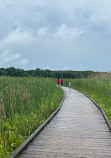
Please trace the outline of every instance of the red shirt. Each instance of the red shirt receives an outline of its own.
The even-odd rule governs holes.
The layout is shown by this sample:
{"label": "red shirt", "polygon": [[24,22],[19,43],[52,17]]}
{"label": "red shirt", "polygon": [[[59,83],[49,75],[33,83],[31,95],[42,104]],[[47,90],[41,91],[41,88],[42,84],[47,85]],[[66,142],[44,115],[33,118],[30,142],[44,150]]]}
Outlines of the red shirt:
{"label": "red shirt", "polygon": [[57,84],[60,84],[60,80],[57,80]]}
{"label": "red shirt", "polygon": [[63,79],[62,78],[61,83],[63,83]]}

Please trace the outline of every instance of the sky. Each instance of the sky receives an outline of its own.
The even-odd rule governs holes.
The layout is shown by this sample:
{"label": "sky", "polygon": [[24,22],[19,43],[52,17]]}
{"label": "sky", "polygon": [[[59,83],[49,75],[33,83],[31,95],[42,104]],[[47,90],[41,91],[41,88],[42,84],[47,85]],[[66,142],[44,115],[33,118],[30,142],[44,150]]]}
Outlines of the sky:
{"label": "sky", "polygon": [[12,67],[19,68],[27,70],[39,68],[41,69],[60,70],[68,70],[85,71],[89,70],[96,71],[111,71],[111,0],[0,0],[0,68],[4,67],[5,68]]}

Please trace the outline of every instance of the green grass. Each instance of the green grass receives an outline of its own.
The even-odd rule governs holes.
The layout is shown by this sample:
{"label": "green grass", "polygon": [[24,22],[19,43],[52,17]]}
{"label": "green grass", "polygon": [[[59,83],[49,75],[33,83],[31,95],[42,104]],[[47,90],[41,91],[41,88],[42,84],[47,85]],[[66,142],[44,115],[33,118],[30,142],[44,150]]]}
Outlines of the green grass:
{"label": "green grass", "polygon": [[7,158],[11,152],[12,153],[36,128],[41,125],[40,124],[44,122],[49,115],[59,106],[61,101],[63,97],[63,93],[61,89],[60,88],[56,86],[56,80],[54,79],[42,78],[24,78],[0,77],[0,157]]}
{"label": "green grass", "polygon": [[110,121],[111,121],[111,78],[110,76],[108,77],[98,77],[94,78],[82,79],[68,79],[64,80],[64,85],[67,87],[70,80],[73,88],[81,91],[85,93],[94,99],[103,109],[106,113]]}

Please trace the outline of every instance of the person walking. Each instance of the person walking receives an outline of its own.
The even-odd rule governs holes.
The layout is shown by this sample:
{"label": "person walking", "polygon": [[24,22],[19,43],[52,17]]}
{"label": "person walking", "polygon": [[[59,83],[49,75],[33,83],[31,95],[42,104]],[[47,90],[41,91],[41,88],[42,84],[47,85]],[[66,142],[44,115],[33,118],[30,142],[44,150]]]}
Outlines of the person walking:
{"label": "person walking", "polygon": [[69,82],[69,87],[71,91],[71,82]]}
{"label": "person walking", "polygon": [[60,79],[58,78],[57,83],[59,86],[60,82]]}
{"label": "person walking", "polygon": [[63,84],[63,79],[61,79],[61,87]]}

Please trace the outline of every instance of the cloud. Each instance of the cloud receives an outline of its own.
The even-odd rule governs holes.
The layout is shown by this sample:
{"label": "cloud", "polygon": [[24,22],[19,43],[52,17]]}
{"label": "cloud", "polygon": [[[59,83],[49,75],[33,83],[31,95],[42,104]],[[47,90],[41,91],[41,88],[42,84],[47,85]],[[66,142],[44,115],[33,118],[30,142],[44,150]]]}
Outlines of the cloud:
{"label": "cloud", "polygon": [[83,31],[82,31],[77,28],[73,28],[66,26],[68,25],[62,24],[58,29],[56,33],[55,32],[55,37],[62,38],[70,38],[71,39],[75,37],[79,36],[85,32]]}
{"label": "cloud", "polygon": [[[93,59],[101,58],[102,64],[105,60],[111,63],[108,59],[110,55],[110,47],[111,39],[110,35],[111,31],[111,1],[109,0],[72,0],[69,1],[67,0],[20,0],[0,0],[0,49],[2,49],[2,52],[10,52],[9,54],[7,53],[6,57],[1,58],[1,52],[0,55],[0,60],[5,66],[8,62],[14,66],[18,62],[18,67],[22,65],[27,65],[32,68],[38,67],[43,64],[45,68],[48,64],[52,68],[56,69],[57,68],[61,69],[61,67],[74,67],[75,62],[76,68],[79,67],[79,63],[83,64],[83,61],[87,66],[89,70],[90,63],[96,60],[89,60],[89,63],[85,62],[93,56]],[[96,67],[94,63],[91,64]],[[107,60],[103,57],[106,56]],[[72,42],[73,38],[75,40]],[[100,59],[98,63],[100,63]],[[20,53],[13,53],[18,52]]]}
{"label": "cloud", "polygon": [[[88,25],[94,25],[101,26],[104,22],[104,29],[107,29],[111,24],[111,1],[109,0],[88,0],[90,1],[84,0],[78,0],[80,1],[74,0],[69,0],[71,1],[65,0],[44,0],[46,1],[40,0],[28,0],[28,4],[26,0],[18,0],[20,1],[14,0],[16,1],[10,0],[11,1],[5,0],[1,0],[0,4],[1,10],[0,18],[1,20],[1,25],[0,29],[5,30],[6,32],[10,30],[10,31],[15,27],[19,27],[27,30],[30,29],[35,29],[35,30],[40,27],[50,27],[50,29],[54,29],[64,23],[69,26],[72,27],[83,27],[87,28]],[[5,25],[2,24],[5,22]]]}
{"label": "cloud", "polygon": [[28,59],[23,59],[19,61],[20,64],[25,66],[26,65],[30,62],[29,61]]}
{"label": "cloud", "polygon": [[21,55],[18,53],[13,54],[11,51],[7,50],[5,51],[4,51],[1,55],[0,59],[2,63],[8,63],[13,61],[18,60],[21,58]]}
{"label": "cloud", "polygon": [[23,59],[20,53],[14,53],[9,50],[5,50],[2,54],[1,52],[0,59],[0,63],[4,64],[13,63],[20,63],[21,65],[25,65],[30,61],[27,59]]}
{"label": "cloud", "polygon": [[[81,30],[90,29],[93,27],[92,26],[96,27],[101,27],[105,29],[105,30],[109,30],[109,29],[111,25],[111,1],[109,0],[89,0],[91,1],[83,0],[69,0],[71,1],[65,0],[51,0],[44,0],[46,1],[40,0],[28,0],[28,4],[26,0],[15,1],[11,0],[8,3],[8,0],[4,1],[5,0],[1,0],[0,5],[1,5],[1,9],[0,16],[1,21],[0,25],[1,35],[0,37],[5,37],[4,42],[8,43],[15,40],[19,42],[25,42],[26,40],[26,43],[31,40],[32,40],[32,35],[30,34],[30,30],[35,32],[33,33],[36,34],[36,30],[38,30],[38,36],[42,36],[46,35],[47,32],[47,28],[49,28],[48,30],[53,31],[51,30],[56,31],[56,29],[64,24],[69,28],[78,28]],[[6,34],[8,34],[7,38]]]}
{"label": "cloud", "polygon": [[43,27],[39,29],[37,33],[38,37],[42,37],[46,36],[47,32],[48,27],[47,29],[47,27]]}
{"label": "cloud", "polygon": [[1,42],[1,45],[6,46],[6,45],[17,44],[15,45],[23,44],[21,45],[26,44],[30,44],[28,43],[32,42],[33,38],[30,32],[24,31],[23,32],[21,28],[19,28],[15,29],[12,33],[11,31]]}

